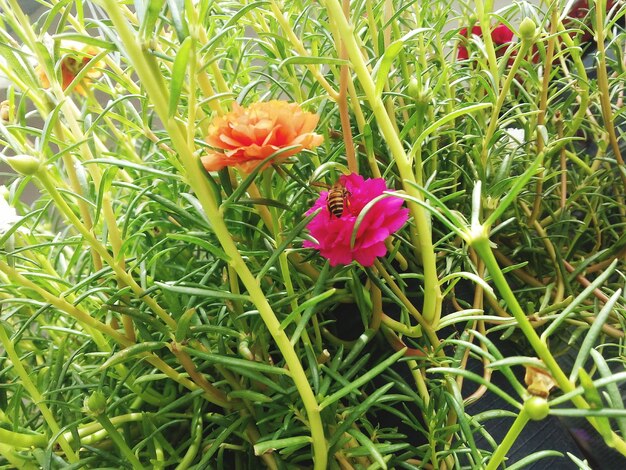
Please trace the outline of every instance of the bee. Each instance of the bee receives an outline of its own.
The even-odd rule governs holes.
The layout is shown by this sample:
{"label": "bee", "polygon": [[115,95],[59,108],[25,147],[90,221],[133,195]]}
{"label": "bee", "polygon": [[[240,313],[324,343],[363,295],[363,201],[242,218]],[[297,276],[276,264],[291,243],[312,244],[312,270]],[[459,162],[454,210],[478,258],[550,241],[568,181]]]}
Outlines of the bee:
{"label": "bee", "polygon": [[328,192],[327,201],[327,206],[332,218],[332,216],[339,218],[343,215],[345,209],[349,203],[347,199],[350,193],[340,182],[336,182],[330,189]]}

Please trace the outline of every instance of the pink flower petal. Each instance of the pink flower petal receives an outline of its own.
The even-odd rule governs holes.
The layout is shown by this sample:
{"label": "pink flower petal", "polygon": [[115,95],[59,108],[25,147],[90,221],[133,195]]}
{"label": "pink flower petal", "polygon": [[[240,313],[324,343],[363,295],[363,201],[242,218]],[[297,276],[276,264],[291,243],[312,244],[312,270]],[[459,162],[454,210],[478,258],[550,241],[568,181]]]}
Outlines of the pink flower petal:
{"label": "pink flower petal", "polygon": [[384,256],[387,250],[384,242],[388,236],[402,227],[408,218],[408,209],[403,207],[404,202],[401,198],[390,196],[383,198],[370,207],[360,223],[353,246],[351,244],[356,221],[364,207],[370,202],[388,190],[383,178],[373,179],[365,179],[358,174],[342,175],[338,181],[348,190],[343,214],[338,218],[329,212],[327,206],[328,192],[322,192],[307,214],[321,209],[306,227],[317,243],[306,240],[302,243],[304,247],[318,249],[321,256],[327,258],[332,266],[343,265],[356,261],[365,266],[371,266],[377,257]]}
{"label": "pink flower petal", "polygon": [[376,258],[384,256],[388,252],[384,242],[381,241],[367,249],[359,250],[355,255],[355,260],[361,264],[366,267],[373,265]]}

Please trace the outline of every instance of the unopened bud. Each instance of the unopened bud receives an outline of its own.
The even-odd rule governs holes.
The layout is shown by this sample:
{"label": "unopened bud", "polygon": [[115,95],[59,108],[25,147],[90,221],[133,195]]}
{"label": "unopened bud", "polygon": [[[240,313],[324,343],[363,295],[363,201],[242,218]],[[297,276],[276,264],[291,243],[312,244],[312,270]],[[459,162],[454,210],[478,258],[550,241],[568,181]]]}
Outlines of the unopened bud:
{"label": "unopened bud", "polygon": [[524,410],[527,414],[530,419],[535,421],[539,421],[545,419],[548,415],[550,410],[550,406],[545,398],[536,396],[532,396],[526,400],[524,404]]}
{"label": "unopened bud", "polygon": [[6,100],[0,103],[0,120],[4,122],[9,122],[10,120],[10,101]]}
{"label": "unopened bud", "polygon": [[499,203],[499,198],[495,197],[488,196],[485,198],[483,198],[483,208],[491,212],[492,212],[498,207]]}
{"label": "unopened bud", "polygon": [[89,397],[85,398],[84,403],[84,407],[90,412],[96,415],[99,415],[105,412],[106,406],[106,397],[102,392],[98,391],[94,391]]}
{"label": "unopened bud", "polygon": [[407,94],[412,97],[416,97],[419,91],[419,87],[417,79],[414,77],[412,78],[411,78],[407,86]]}
{"label": "unopened bud", "polygon": [[527,17],[520,23],[519,29],[519,33],[522,40],[528,41],[532,41],[535,37],[537,29],[534,22],[531,18]]}
{"label": "unopened bud", "polygon": [[40,160],[32,156],[28,155],[15,155],[17,156],[6,157],[5,155],[4,159],[6,162],[13,170],[22,175],[26,175],[27,176],[36,174],[40,168],[41,164]]}
{"label": "unopened bud", "polygon": [[407,94],[412,97],[415,101],[417,105],[424,106],[428,106],[432,99],[432,95],[431,90],[427,88],[421,87],[416,79],[412,78],[407,86]]}

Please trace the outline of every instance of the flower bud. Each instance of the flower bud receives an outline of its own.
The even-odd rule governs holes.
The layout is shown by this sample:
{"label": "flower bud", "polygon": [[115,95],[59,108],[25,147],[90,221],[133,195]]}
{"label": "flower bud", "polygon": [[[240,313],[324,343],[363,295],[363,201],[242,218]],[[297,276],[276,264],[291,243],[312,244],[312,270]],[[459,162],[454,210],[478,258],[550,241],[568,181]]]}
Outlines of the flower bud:
{"label": "flower bud", "polygon": [[534,22],[530,17],[526,17],[521,23],[519,27],[519,34],[522,40],[528,41],[532,41],[534,39],[537,30]]}
{"label": "flower bud", "polygon": [[536,396],[532,396],[524,402],[524,410],[531,420],[539,421],[544,419],[548,416],[550,408],[548,403],[546,399],[542,397]]}
{"label": "flower bud", "polygon": [[98,391],[94,391],[89,397],[85,398],[84,403],[84,407],[90,412],[96,415],[99,415],[105,412],[106,406],[106,397],[102,392]]}
{"label": "flower bud", "polygon": [[412,97],[414,98],[418,95],[419,91],[419,87],[417,79],[415,77],[411,78],[407,86],[407,94]]}
{"label": "flower bud", "polygon": [[482,202],[483,206],[484,209],[490,211],[488,212],[493,212],[498,206],[500,201],[497,197],[488,196],[482,198]]}
{"label": "flower bud", "polygon": [[36,174],[39,171],[41,164],[40,160],[32,156],[28,155],[17,155],[9,157],[4,157],[6,162],[13,170],[22,175],[27,176]]}
{"label": "flower bud", "polygon": [[424,106],[428,106],[432,99],[432,94],[430,89],[419,86],[417,79],[413,78],[409,82],[407,86],[407,94],[412,97],[415,101],[417,105]]}
{"label": "flower bud", "polygon": [[0,103],[0,120],[6,123],[10,122],[10,101],[6,100]]}

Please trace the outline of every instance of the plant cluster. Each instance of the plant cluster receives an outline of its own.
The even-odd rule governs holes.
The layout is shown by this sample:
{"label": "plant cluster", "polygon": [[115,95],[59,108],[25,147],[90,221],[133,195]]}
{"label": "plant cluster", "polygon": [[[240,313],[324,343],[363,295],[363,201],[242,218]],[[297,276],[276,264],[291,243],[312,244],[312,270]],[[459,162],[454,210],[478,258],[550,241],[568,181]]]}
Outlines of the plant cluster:
{"label": "plant cluster", "polygon": [[[626,167],[623,160],[624,14],[621,2],[566,2],[516,3],[496,11],[491,0],[468,2],[386,0],[254,1],[42,1],[38,16],[27,17],[17,0],[0,0],[0,71],[9,84],[0,109],[0,156],[10,167],[0,199],[0,463],[12,468],[367,468],[499,468],[528,423],[561,416],[585,418],[609,447],[626,456],[626,412],[619,387],[624,380],[624,284]],[[557,455],[585,469],[586,461],[554,451],[531,452],[511,469]],[[489,394],[498,397],[503,408],[475,414],[470,406]],[[490,436],[490,421],[509,416],[505,438]],[[40,195],[31,205],[23,198],[30,186]],[[515,355],[501,352],[504,341],[515,346]],[[584,62],[593,47],[593,67]]]}

